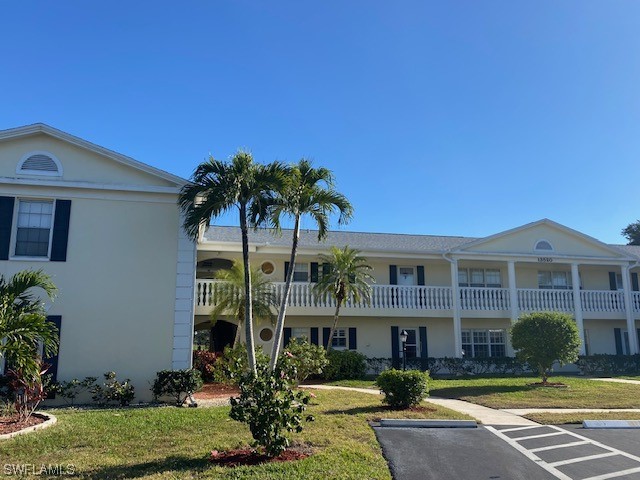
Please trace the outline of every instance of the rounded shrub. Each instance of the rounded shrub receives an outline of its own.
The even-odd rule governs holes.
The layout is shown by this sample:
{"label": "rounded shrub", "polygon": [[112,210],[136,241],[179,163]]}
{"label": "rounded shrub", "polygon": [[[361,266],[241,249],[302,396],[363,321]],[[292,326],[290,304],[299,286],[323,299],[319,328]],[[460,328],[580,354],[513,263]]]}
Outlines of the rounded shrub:
{"label": "rounded shrub", "polygon": [[327,380],[357,379],[365,376],[367,367],[367,358],[362,354],[355,351],[343,350],[330,350],[327,354],[328,364],[324,369],[323,377]]}
{"label": "rounded shrub", "polygon": [[383,402],[389,405],[393,408],[407,408],[419,404],[424,397],[428,395],[428,385],[429,373],[416,370],[401,371],[403,370],[390,369],[383,372],[377,378],[376,383],[384,395]]}

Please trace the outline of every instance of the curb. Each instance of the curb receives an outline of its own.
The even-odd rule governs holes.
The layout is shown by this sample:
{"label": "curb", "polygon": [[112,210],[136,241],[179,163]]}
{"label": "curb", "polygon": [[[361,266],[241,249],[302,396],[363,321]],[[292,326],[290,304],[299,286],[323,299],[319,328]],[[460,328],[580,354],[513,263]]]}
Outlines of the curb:
{"label": "curb", "polygon": [[0,435],[0,441],[10,439],[16,436],[25,434],[44,429],[49,427],[53,425],[57,422],[57,418],[53,415],[49,413],[43,412],[37,412],[32,415],[47,419],[44,422],[36,425],[30,426],[18,431]]}
{"label": "curb", "polygon": [[477,428],[477,422],[470,420],[435,420],[413,419],[380,419],[380,427],[391,427],[414,428]]}

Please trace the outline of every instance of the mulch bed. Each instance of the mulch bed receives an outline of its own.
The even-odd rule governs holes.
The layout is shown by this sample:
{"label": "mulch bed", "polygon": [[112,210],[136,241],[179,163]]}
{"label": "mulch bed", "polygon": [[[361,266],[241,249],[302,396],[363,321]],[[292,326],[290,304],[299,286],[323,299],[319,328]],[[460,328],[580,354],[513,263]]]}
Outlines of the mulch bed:
{"label": "mulch bed", "polygon": [[214,449],[211,453],[210,460],[213,464],[226,467],[247,466],[271,462],[282,462],[293,461],[307,458],[311,453],[310,449],[302,447],[293,447],[288,449],[280,455],[276,457],[269,457],[248,448],[242,449],[237,449],[220,452]]}
{"label": "mulch bed", "polygon": [[195,399],[209,400],[214,399],[225,398],[231,396],[235,396],[239,395],[239,391],[238,387],[215,383],[211,383],[209,384],[205,384],[202,389],[193,395]]}
{"label": "mulch bed", "polygon": [[21,430],[25,428],[37,425],[46,421],[45,418],[34,415],[31,416],[27,421],[23,422],[19,421],[18,416],[14,415],[9,417],[6,416],[0,417],[0,435],[11,433]]}

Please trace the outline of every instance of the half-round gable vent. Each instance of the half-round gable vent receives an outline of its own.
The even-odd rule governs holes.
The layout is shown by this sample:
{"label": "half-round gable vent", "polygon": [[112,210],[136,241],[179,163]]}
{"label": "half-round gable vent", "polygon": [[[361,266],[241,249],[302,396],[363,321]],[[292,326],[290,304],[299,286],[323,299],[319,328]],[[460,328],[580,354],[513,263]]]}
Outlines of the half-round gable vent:
{"label": "half-round gable vent", "polygon": [[57,166],[53,160],[53,159],[43,154],[37,154],[29,157],[22,165],[21,170],[43,171],[52,172],[57,172],[58,170]]}
{"label": "half-round gable vent", "polygon": [[52,155],[46,152],[31,152],[23,157],[19,164],[18,163],[17,173],[37,175],[58,176],[62,176],[62,167],[59,161]]}
{"label": "half-round gable vent", "polygon": [[535,250],[544,251],[553,251],[553,248],[549,241],[543,240],[539,240],[535,245]]}

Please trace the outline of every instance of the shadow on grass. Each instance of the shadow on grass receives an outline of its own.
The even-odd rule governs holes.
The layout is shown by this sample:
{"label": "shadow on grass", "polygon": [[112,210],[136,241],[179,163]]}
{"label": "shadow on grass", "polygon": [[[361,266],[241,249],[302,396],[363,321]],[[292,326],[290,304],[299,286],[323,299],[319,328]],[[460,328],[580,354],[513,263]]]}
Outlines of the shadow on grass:
{"label": "shadow on grass", "polygon": [[150,475],[159,474],[166,477],[168,472],[176,472],[184,474],[190,478],[194,472],[202,472],[213,466],[207,458],[193,458],[182,456],[170,456],[165,458],[143,463],[107,466],[86,471],[76,471],[76,476],[95,479],[124,479],[139,478]]}
{"label": "shadow on grass", "polygon": [[375,406],[371,406],[357,407],[341,409],[335,409],[324,411],[323,414],[330,415],[351,415],[364,414],[383,413],[388,412],[393,410],[389,407],[384,405],[377,405]]}
{"label": "shadow on grass", "polygon": [[463,397],[468,397],[483,396],[497,394],[502,394],[535,390],[535,387],[524,385],[487,385],[485,386],[475,386],[471,387],[467,386],[436,388],[430,389],[429,394],[436,397],[448,398],[455,399]]}

